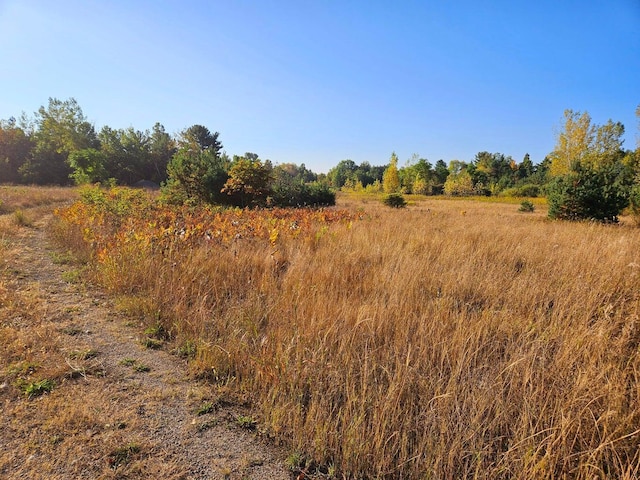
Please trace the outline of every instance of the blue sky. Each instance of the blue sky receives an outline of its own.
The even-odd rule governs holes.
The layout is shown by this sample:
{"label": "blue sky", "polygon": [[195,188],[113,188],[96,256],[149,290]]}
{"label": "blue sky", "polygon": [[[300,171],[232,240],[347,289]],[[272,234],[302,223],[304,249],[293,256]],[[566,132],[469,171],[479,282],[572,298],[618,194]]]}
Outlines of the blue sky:
{"label": "blue sky", "polygon": [[640,0],[578,1],[373,1],[172,1],[0,0],[0,119],[34,112],[50,98],[75,98],[96,127],[149,129],[158,121],[172,134],[196,123],[218,132],[228,154],[253,152],[276,163],[304,163],[315,172],[325,172],[344,158],[382,166],[395,150],[402,165],[414,152],[434,163],[439,159],[471,161],[478,151],[502,152],[519,162],[527,152],[536,163],[552,150],[565,109],[590,112],[594,122],[621,121],[627,128],[625,147],[635,148],[638,129],[634,111],[640,100]]}

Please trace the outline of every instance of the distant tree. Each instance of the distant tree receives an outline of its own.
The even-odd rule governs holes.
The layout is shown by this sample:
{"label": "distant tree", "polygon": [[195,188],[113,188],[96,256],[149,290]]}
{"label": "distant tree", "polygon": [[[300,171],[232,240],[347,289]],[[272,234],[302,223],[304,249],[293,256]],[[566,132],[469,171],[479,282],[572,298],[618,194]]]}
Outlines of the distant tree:
{"label": "distant tree", "polygon": [[474,185],[476,189],[479,193],[492,194],[497,194],[502,190],[513,185],[517,179],[517,166],[511,157],[505,155],[500,153],[490,153],[485,151],[477,154],[474,160],[467,170],[471,174]]}
{"label": "distant tree", "polygon": [[220,153],[222,145],[218,140],[218,133],[195,137],[191,134],[195,131],[202,132],[203,130],[199,128],[194,130],[187,129],[182,134],[179,143],[180,147],[173,156],[167,167],[167,180],[162,190],[164,198],[172,203],[195,202],[218,203],[225,203],[228,197],[221,192],[228,178],[227,170],[228,166],[228,159],[224,153]]}
{"label": "distant tree", "polygon": [[473,195],[475,191],[471,176],[467,170],[464,170],[459,173],[449,175],[444,185],[443,190],[446,195],[461,196]]}
{"label": "distant tree", "polygon": [[334,168],[330,169],[327,175],[329,182],[333,187],[337,189],[341,188],[345,184],[348,179],[355,180],[355,174],[357,167],[355,163],[351,160],[347,159],[339,162]]}
{"label": "distant tree", "polygon": [[434,176],[433,167],[426,159],[422,158],[417,154],[414,154],[404,167],[399,169],[399,174],[402,190],[408,193],[423,194],[430,194],[432,190],[432,186],[434,182]]}
{"label": "distant tree", "polygon": [[444,160],[441,159],[436,162],[434,169],[435,182],[439,185],[443,185],[450,173],[447,165]]}
{"label": "distant tree", "polygon": [[580,220],[587,219],[608,222],[617,222],[620,212],[628,205],[631,186],[630,171],[626,169],[622,163],[618,162],[598,168],[588,164],[584,165],[580,163],[574,164],[570,172],[564,175],[556,176],[548,187],[548,193],[549,209],[548,214],[550,218],[570,220]]}
{"label": "distant tree", "polygon": [[566,110],[563,130],[559,132],[554,150],[549,156],[551,161],[550,172],[553,177],[569,173],[576,164],[589,165],[596,168],[602,165],[615,163],[622,150],[624,127],[619,121],[615,123],[610,120],[604,125],[600,126],[593,124],[588,113],[575,112],[571,110]]}
{"label": "distant tree", "polygon": [[176,147],[175,142],[171,136],[165,130],[164,126],[157,122],[153,127],[149,140],[149,161],[145,168],[144,174],[145,178],[159,184],[165,181],[167,177],[167,167],[172,157],[176,151]]}
{"label": "distant tree", "polygon": [[137,130],[132,127],[115,130],[105,125],[98,135],[101,143],[101,149],[106,157],[105,167],[109,177],[116,179],[119,184],[132,185],[141,180],[151,180],[150,175],[153,171],[153,159],[151,151],[151,141],[148,131]]}
{"label": "distant tree", "polygon": [[20,172],[20,168],[30,157],[33,146],[31,139],[24,130],[16,125],[16,120],[12,118],[6,121],[0,121],[0,183],[20,183],[22,179]]}
{"label": "distant tree", "polygon": [[104,153],[93,148],[85,148],[87,149],[77,150],[70,153],[68,158],[68,162],[72,170],[71,176],[77,185],[106,181],[108,178],[107,171],[105,167],[106,157]]}
{"label": "distant tree", "polygon": [[472,195],[474,192],[474,187],[472,177],[468,170],[469,165],[465,162],[457,160],[451,160],[449,166],[449,174],[443,188],[445,194],[448,195],[457,196]]}
{"label": "distant tree", "polygon": [[530,177],[534,172],[534,166],[532,162],[528,153],[526,153],[521,163],[517,169],[519,179],[524,179]]}
{"label": "distant tree", "polygon": [[221,191],[234,198],[234,203],[242,207],[251,206],[258,206],[266,204],[267,197],[271,191],[272,169],[270,162],[263,162],[251,153],[241,157],[235,155],[228,174],[228,178]]}
{"label": "distant tree", "polygon": [[212,151],[217,155],[219,155],[222,149],[222,143],[218,140],[219,132],[211,133],[209,129],[204,126],[196,124],[188,128],[181,133],[178,143],[181,148],[189,148],[193,150],[202,152],[207,151]]}
{"label": "distant tree", "polygon": [[30,158],[21,168],[21,172],[26,181],[40,184],[69,184],[71,169],[67,162],[69,154],[74,151],[90,148],[99,149],[100,145],[93,125],[88,122],[76,100],[72,98],[64,101],[50,97],[48,107],[41,106],[35,116],[33,139],[35,145]]}
{"label": "distant tree", "polygon": [[384,172],[382,184],[383,184],[383,189],[385,193],[398,193],[400,190],[400,180],[398,170],[398,158],[394,151],[391,156],[389,165]]}

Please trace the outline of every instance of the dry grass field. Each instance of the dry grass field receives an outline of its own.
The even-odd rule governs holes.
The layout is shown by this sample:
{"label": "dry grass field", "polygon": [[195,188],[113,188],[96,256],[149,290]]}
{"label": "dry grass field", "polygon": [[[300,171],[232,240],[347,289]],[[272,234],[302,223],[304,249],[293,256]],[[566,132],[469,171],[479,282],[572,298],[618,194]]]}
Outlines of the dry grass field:
{"label": "dry grass field", "polygon": [[78,479],[122,479],[157,478],[176,480],[199,478],[222,479],[285,479],[290,477],[282,462],[284,455],[265,445],[255,433],[242,425],[253,426],[253,420],[241,405],[230,405],[228,396],[186,375],[183,360],[159,349],[144,333],[136,319],[123,314],[98,286],[82,283],[84,265],[66,251],[52,248],[46,235],[53,207],[63,207],[79,197],[77,190],[30,187],[0,187],[0,197],[9,212],[0,215],[0,420],[0,478],[57,480]]}
{"label": "dry grass field", "polygon": [[[352,213],[338,221],[295,219],[286,230],[282,221],[268,218],[226,241],[214,241],[218,232],[200,213],[197,222],[160,225],[157,209],[150,216],[146,202],[135,208],[113,207],[123,198],[92,201],[93,215],[64,214],[51,230],[58,240],[81,249],[91,263],[90,277],[115,294],[120,305],[184,357],[194,378],[205,379],[254,405],[261,430],[289,447],[301,469],[327,476],[358,478],[450,479],[637,478],[640,474],[640,230],[629,223],[617,226],[547,221],[543,205],[531,214],[519,213],[517,205],[463,200],[414,199],[408,209],[388,209],[372,198],[340,197],[338,206]],[[234,228],[244,220],[240,214],[224,228]]]}

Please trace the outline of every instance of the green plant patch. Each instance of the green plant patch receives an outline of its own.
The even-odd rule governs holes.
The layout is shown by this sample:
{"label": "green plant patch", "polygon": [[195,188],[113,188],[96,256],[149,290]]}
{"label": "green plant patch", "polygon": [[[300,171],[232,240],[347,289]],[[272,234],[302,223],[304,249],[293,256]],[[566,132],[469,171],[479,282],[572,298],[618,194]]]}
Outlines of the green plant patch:
{"label": "green plant patch", "polygon": [[212,402],[205,402],[197,409],[196,413],[199,417],[200,416],[213,412],[215,409],[215,404]]}
{"label": "green plant patch", "polygon": [[84,350],[79,350],[73,351],[69,353],[69,358],[75,360],[87,360],[93,358],[95,358],[98,354],[99,353],[95,350],[91,349],[88,349]]}
{"label": "green plant patch", "polygon": [[383,203],[387,206],[394,208],[402,208],[406,207],[407,203],[403,195],[398,193],[387,194],[383,199]]}
{"label": "green plant patch", "polygon": [[143,339],[142,339],[141,343],[145,348],[152,349],[159,349],[162,347],[163,343],[162,341],[154,338],[150,338],[148,337]]}
{"label": "green plant patch", "polygon": [[144,364],[135,364],[137,365],[133,366],[134,371],[143,373],[144,372],[148,372],[151,370],[150,367]]}
{"label": "green plant patch", "polygon": [[187,340],[174,351],[179,356],[185,358],[194,358],[197,352],[197,346],[195,342],[191,340]]}
{"label": "green plant patch", "polygon": [[81,279],[81,275],[82,273],[80,269],[72,269],[62,273],[62,278],[65,282],[74,284],[76,283],[80,283]]}
{"label": "green plant patch", "polygon": [[133,366],[138,362],[134,359],[130,358],[125,358],[120,361],[119,364],[125,366]]}
{"label": "green plant patch", "polygon": [[525,212],[529,213],[530,212],[534,212],[535,208],[534,204],[530,201],[526,200],[521,202],[521,205],[519,209],[520,212]]}
{"label": "green plant patch", "polygon": [[23,380],[16,383],[18,387],[28,398],[33,398],[52,391],[55,385],[53,381],[48,379],[44,379],[37,382],[28,382]]}
{"label": "green plant patch", "polygon": [[252,418],[253,417],[240,415],[236,417],[236,421],[239,426],[243,428],[251,430],[255,429],[257,422]]}
{"label": "green plant patch", "polygon": [[109,463],[112,469],[116,469],[122,465],[126,465],[131,461],[134,456],[140,452],[140,446],[134,443],[130,443],[130,444],[120,447],[113,451],[109,454]]}

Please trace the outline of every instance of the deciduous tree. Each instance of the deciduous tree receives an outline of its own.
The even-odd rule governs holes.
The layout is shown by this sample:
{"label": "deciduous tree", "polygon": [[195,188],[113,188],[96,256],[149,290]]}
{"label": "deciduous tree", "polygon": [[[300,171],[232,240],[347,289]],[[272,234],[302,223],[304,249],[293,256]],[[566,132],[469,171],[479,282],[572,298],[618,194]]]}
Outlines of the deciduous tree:
{"label": "deciduous tree", "polygon": [[384,172],[383,177],[383,189],[385,193],[398,193],[400,190],[400,180],[398,170],[398,158],[394,151],[391,156],[389,165]]}
{"label": "deciduous tree", "polygon": [[19,183],[22,179],[20,173],[20,168],[30,157],[33,144],[30,138],[23,129],[17,126],[14,118],[0,122],[0,183]]}
{"label": "deciduous tree", "polygon": [[266,203],[267,196],[270,192],[272,176],[272,167],[269,161],[263,162],[254,154],[247,153],[245,156],[235,156],[228,174],[229,176],[222,190],[225,193],[236,199],[236,203],[243,207],[249,206],[262,205]]}
{"label": "deciduous tree", "polygon": [[34,183],[45,184],[64,184],[69,183],[69,176],[72,171],[67,161],[71,152],[88,148],[98,149],[100,145],[93,125],[89,123],[77,101],[73,98],[63,101],[51,97],[47,107],[41,106],[35,116],[34,123],[35,129],[33,135],[35,146],[31,158],[20,168],[26,180]]}

